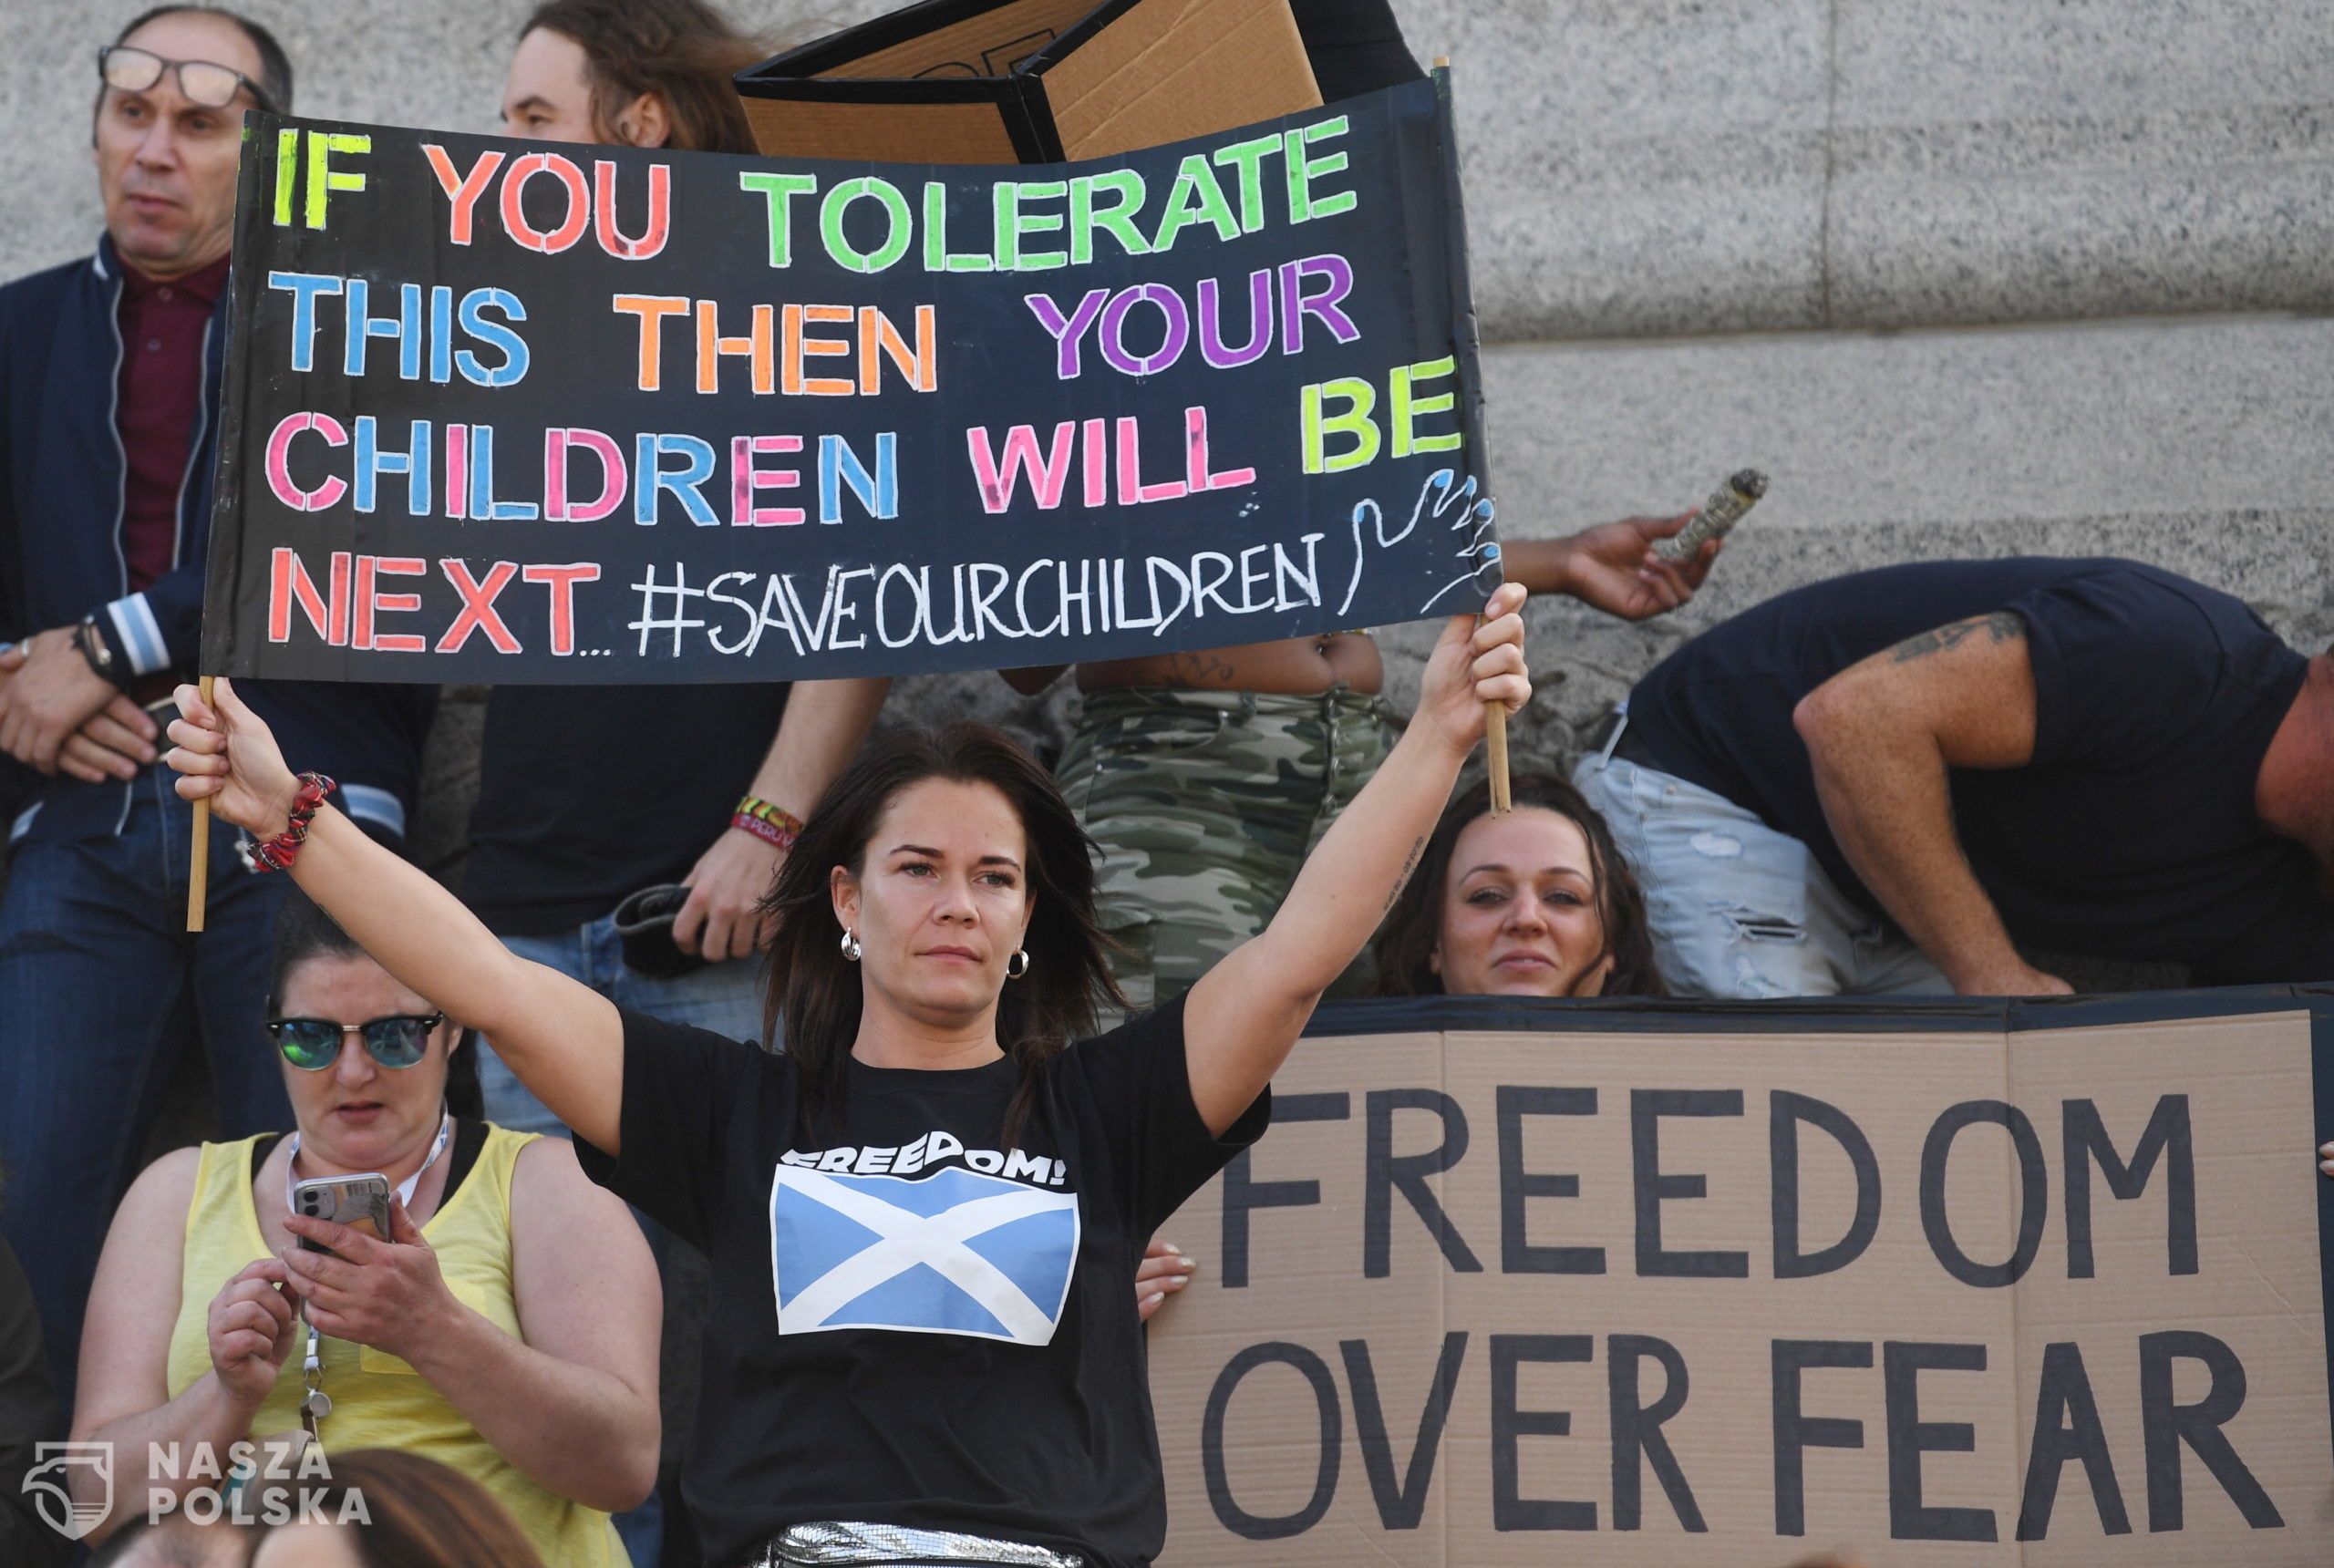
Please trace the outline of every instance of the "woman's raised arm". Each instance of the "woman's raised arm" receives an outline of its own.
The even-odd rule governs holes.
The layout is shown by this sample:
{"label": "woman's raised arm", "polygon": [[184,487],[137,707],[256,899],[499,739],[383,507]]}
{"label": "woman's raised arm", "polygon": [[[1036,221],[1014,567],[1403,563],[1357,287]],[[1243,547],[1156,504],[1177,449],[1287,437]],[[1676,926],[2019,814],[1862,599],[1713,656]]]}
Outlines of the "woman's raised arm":
{"label": "woman's raised arm", "polygon": [[1400,741],[1309,856],[1273,922],[1194,984],[1185,1007],[1186,1051],[1193,1100],[1209,1130],[1220,1134],[1248,1108],[1281,1065],[1323,993],[1359,952],[1414,869],[1466,758],[1484,731],[1484,704],[1496,701],[1517,712],[1532,696],[1523,656],[1523,586],[1510,583],[1495,592],[1482,617],[1453,617],[1428,661],[1417,711]]}
{"label": "woman's raised arm", "polygon": [[[480,1031],[516,1076],[563,1121],[605,1153],[618,1153],[622,1078],[622,1023],[612,1003],[566,975],[515,956],[451,893],[328,805],[320,808],[289,874],[382,966],[459,1022]],[[177,688],[182,716],[170,727],[178,792],[190,800],[209,799],[214,813],[261,841],[284,831],[299,785],[265,726],[221,678],[212,705],[191,685]]]}

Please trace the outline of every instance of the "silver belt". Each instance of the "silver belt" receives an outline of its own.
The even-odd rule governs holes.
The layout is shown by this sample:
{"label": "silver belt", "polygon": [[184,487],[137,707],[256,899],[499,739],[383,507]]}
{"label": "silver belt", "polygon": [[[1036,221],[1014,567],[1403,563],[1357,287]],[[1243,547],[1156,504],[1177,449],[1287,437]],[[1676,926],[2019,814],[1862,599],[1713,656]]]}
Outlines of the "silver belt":
{"label": "silver belt", "polygon": [[928,1564],[1000,1564],[1021,1568],[1087,1568],[1084,1558],[1041,1547],[954,1532],[923,1530],[862,1522],[821,1522],[794,1525],[782,1532],[749,1561],[749,1568],[827,1568],[831,1565],[864,1565],[869,1568],[923,1568]]}

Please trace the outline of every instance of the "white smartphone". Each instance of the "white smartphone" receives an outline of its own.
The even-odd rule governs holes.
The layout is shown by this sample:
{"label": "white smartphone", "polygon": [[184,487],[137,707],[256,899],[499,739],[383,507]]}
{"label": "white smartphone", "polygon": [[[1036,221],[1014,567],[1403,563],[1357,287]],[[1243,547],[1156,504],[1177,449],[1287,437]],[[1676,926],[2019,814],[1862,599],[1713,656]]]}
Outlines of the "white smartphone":
{"label": "white smartphone", "polygon": [[[292,1191],[293,1212],[336,1222],[387,1242],[390,1237],[389,1203],[390,1185],[383,1173],[361,1173],[343,1177],[313,1179],[297,1182]],[[331,1250],[305,1236],[299,1240],[303,1249],[320,1252]]]}

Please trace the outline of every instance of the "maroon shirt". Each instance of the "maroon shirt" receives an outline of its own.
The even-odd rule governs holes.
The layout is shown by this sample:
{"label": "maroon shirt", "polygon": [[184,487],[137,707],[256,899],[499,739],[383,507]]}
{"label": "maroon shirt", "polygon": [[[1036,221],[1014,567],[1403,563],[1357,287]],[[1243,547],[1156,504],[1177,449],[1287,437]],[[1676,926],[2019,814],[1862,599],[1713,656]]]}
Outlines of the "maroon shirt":
{"label": "maroon shirt", "polygon": [[198,273],[160,284],[125,265],[118,319],[123,346],[118,419],[126,461],[122,541],[131,592],[141,591],[176,565],[179,510],[200,402],[205,333],[230,272],[230,258],[223,257]]}

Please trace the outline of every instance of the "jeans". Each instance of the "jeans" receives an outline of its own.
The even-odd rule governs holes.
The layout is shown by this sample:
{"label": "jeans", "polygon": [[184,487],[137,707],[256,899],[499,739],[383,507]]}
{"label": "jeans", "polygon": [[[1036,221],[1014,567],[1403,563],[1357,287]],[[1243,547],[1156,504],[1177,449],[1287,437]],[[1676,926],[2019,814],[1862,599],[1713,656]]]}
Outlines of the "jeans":
{"label": "jeans", "polygon": [[[505,944],[512,953],[571,976],[619,1006],[676,1024],[689,1025],[734,1038],[758,1040],[763,1028],[759,960],[751,958],[712,965],[673,979],[654,979],[625,968],[612,917],[604,917],[574,930],[549,935],[504,937]],[[479,1067],[487,1119],[508,1129],[565,1137],[569,1130],[515,1078],[490,1048],[480,1052]]]}
{"label": "jeans", "polygon": [[1623,857],[1643,888],[1658,966],[1674,995],[1691,997],[1761,998],[1811,995],[1950,993],[1945,975],[1916,944],[1843,897],[1806,846],[1730,800],[1675,776],[1618,758],[1592,753],[1575,769],[1575,782],[1606,820]]}
{"label": "jeans", "polygon": [[15,845],[0,913],[0,1162],[5,1166],[0,1228],[31,1278],[63,1410],[70,1411],[85,1304],[113,1208],[127,1189],[181,1053],[201,1048],[218,1095],[219,1138],[228,1141],[294,1123],[277,1053],[263,1027],[275,915],[290,879],[248,870],[236,852],[237,830],[212,820],[205,932],[185,932],[191,809],[172,791],[170,771],[157,763],[134,779],[117,831],[53,840],[35,830]]}
{"label": "jeans", "polygon": [[[508,936],[503,939],[512,953],[567,975],[623,1006],[674,1023],[690,1025],[738,1039],[759,1039],[761,1031],[760,966],[756,959],[733,960],[702,968],[673,979],[654,979],[625,968],[612,917],[604,917],[573,931],[544,936]],[[478,1062],[487,1119],[505,1128],[565,1138],[570,1132],[510,1071],[491,1048],[480,1050]],[[663,1529],[664,1492],[661,1487],[639,1507],[615,1516],[615,1525],[635,1568],[656,1568]],[[662,1265],[668,1240],[661,1228],[637,1214]]]}

